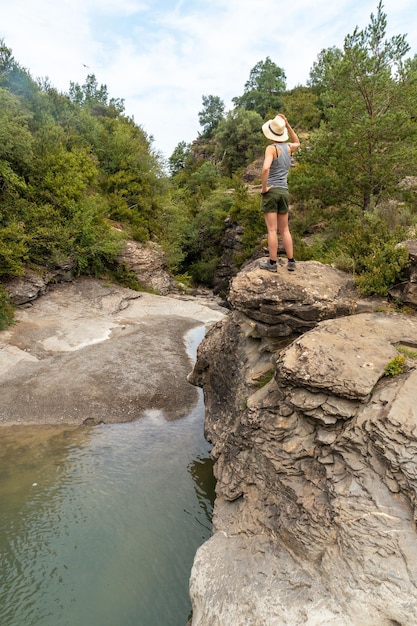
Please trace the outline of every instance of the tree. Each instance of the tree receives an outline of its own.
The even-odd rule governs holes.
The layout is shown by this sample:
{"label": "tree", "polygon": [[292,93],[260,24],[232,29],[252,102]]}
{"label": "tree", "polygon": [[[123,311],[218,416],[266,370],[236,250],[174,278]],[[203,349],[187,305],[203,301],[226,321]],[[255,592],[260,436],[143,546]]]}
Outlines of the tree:
{"label": "tree", "polygon": [[168,159],[171,176],[176,174],[186,167],[187,162],[190,157],[191,146],[184,141],[181,141],[175,148],[172,154]]}
{"label": "tree", "polygon": [[394,191],[402,178],[407,174],[417,174],[416,143],[417,126],[412,118],[415,113],[415,72],[404,64],[404,58],[410,49],[403,35],[397,35],[386,41],[386,18],[380,1],[376,15],[371,14],[370,24],[363,30],[355,29],[354,33],[345,38],[343,51],[339,53],[334,49],[321,53],[319,63],[313,67],[311,82],[319,92],[325,118],[321,128],[310,136],[310,150],[301,154],[302,165],[294,178],[314,181],[308,192],[319,195],[326,203],[342,204],[349,202],[365,211]]}
{"label": "tree", "polygon": [[323,91],[332,86],[334,77],[333,68],[343,59],[343,51],[336,47],[331,47],[321,51],[316,62],[314,62],[310,72],[310,76],[307,85],[312,88],[313,91],[319,95]]}
{"label": "tree", "polygon": [[15,67],[16,63],[13,57],[11,49],[6,46],[4,39],[0,38],[0,83],[6,74],[9,72]]}
{"label": "tree", "polygon": [[203,137],[210,138],[221,120],[224,119],[224,114],[225,106],[223,101],[217,96],[210,95],[208,96],[202,96],[203,110],[198,113],[200,125],[203,127]]}
{"label": "tree", "polygon": [[286,87],[286,77],[283,69],[279,67],[268,57],[263,61],[258,62],[251,70],[249,80],[246,82],[243,95],[232,99],[236,108],[243,108],[249,111],[256,111],[263,119],[270,110],[277,112],[282,108],[283,101],[283,97]]}
{"label": "tree", "polygon": [[151,152],[148,138],[142,129],[135,124],[132,119],[121,116],[116,119],[103,117],[101,121],[101,131],[96,143],[96,153],[99,157],[100,171],[100,188],[109,200],[109,217],[116,220],[120,220],[131,225],[131,235],[141,241],[146,241],[157,231],[157,222],[156,218],[158,199],[161,189],[161,181],[159,177],[159,164],[155,156]]}
{"label": "tree", "polygon": [[124,103],[123,99],[109,99],[107,86],[103,84],[99,86],[96,78],[94,74],[89,74],[84,85],[80,86],[78,83],[70,82],[69,96],[71,100],[80,106],[84,106],[88,107],[97,114],[105,114],[109,115],[110,111],[116,114],[124,112]]}
{"label": "tree", "polygon": [[219,124],[214,135],[217,144],[216,151],[216,155],[219,161],[221,161],[223,171],[226,175],[230,176],[238,169],[245,166],[262,153],[263,139],[261,132],[261,128],[263,120],[257,112],[239,108],[229,112],[225,119]]}
{"label": "tree", "polygon": [[298,86],[293,89],[285,93],[284,98],[283,111],[290,122],[297,130],[310,131],[318,127],[320,123],[321,113],[318,103],[318,97],[310,87]]}
{"label": "tree", "polygon": [[[33,139],[29,129],[30,116],[20,101],[6,90],[0,87],[0,212],[2,208],[4,214],[4,204],[11,198],[17,195],[19,190],[26,188],[25,175],[28,171],[32,158]],[[0,213],[0,224],[2,222]]]}

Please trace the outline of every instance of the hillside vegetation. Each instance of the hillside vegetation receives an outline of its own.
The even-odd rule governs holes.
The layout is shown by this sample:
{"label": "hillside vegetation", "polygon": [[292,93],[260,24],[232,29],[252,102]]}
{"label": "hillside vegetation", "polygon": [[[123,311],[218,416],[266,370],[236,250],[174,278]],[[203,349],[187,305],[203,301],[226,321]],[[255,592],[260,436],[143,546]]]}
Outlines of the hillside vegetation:
{"label": "hillside vegetation", "polygon": [[[123,100],[110,98],[106,86],[98,84],[94,75],[89,75],[84,85],[71,83],[68,93],[60,93],[46,81],[35,81],[27,70],[21,67],[4,41],[0,41],[0,280],[22,274],[27,267],[53,268],[69,262],[75,275],[111,276],[122,279],[116,260],[126,238],[157,242],[165,249],[171,270],[184,281],[211,286],[223,251],[222,240],[227,224],[236,223],[243,233],[235,258],[236,268],[262,246],[265,231],[258,194],[252,190],[260,180],[260,166],[266,142],[261,132],[262,123],[280,111],[286,115],[303,141],[288,179],[292,196],[291,226],[298,260],[317,259],[353,273],[361,290],[367,294],[383,294],[400,279],[407,262],[407,252],[396,244],[416,235],[417,195],[417,57],[410,58],[405,35],[386,38],[387,17],[380,2],[367,27],[346,36],[342,50],[334,47],[322,51],[312,66],[308,83],[287,91],[285,71],[268,57],[251,70],[242,94],[233,99],[233,108],[228,112],[218,95],[203,95],[199,119],[202,131],[191,145],[181,141],[165,164],[142,127],[125,113]],[[0,286],[0,324],[5,326],[13,316],[5,293]]]}

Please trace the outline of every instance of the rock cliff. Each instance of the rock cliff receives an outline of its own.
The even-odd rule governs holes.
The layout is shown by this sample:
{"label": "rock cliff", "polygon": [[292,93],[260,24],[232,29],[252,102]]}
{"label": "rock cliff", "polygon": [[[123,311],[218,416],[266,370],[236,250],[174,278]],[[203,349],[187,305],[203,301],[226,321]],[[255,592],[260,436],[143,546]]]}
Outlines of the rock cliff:
{"label": "rock cliff", "polygon": [[212,538],[197,551],[191,576],[190,591],[193,607],[192,626],[326,625],[351,626],[415,625],[417,621],[417,390],[417,316],[391,312],[386,303],[360,299],[347,275],[315,262],[300,263],[294,275],[281,264],[277,275],[261,271],[256,261],[244,268],[232,282],[230,292],[231,313],[212,327],[200,346],[191,382],[203,388],[206,406],[205,436],[212,443],[217,483]]}

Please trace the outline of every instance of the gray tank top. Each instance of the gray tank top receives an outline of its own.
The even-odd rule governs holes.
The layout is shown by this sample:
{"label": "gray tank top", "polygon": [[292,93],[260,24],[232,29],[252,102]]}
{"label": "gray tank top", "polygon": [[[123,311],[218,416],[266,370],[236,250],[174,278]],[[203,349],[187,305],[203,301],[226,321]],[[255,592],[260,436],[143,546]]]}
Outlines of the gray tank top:
{"label": "gray tank top", "polygon": [[277,147],[279,147],[281,154],[274,159],[271,165],[267,185],[275,187],[288,188],[287,179],[288,173],[291,166],[291,158],[288,152],[287,143],[281,143],[278,145],[274,144],[275,149],[277,154]]}

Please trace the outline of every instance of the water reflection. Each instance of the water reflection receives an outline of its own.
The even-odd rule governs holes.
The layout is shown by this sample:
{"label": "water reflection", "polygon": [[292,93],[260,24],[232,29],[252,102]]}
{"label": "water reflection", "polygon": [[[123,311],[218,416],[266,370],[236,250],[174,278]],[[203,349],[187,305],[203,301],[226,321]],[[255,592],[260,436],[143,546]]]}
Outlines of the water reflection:
{"label": "water reflection", "polygon": [[203,523],[205,530],[211,532],[211,524],[215,495],[215,479],[213,473],[213,462],[211,457],[205,457],[193,460],[187,467],[194,481],[195,492],[200,511],[203,511],[205,519],[200,521],[200,516],[196,518],[197,523]]}
{"label": "water reflection", "polygon": [[199,403],[187,418],[168,423],[160,412],[150,412],[147,417],[134,423],[106,425],[77,429],[43,427],[1,430],[0,473],[0,625],[5,626],[89,626],[93,624],[106,626],[185,626],[189,612],[188,582],[195,551],[211,534],[211,516],[214,493],[209,447],[203,436],[204,401],[199,393]]}

